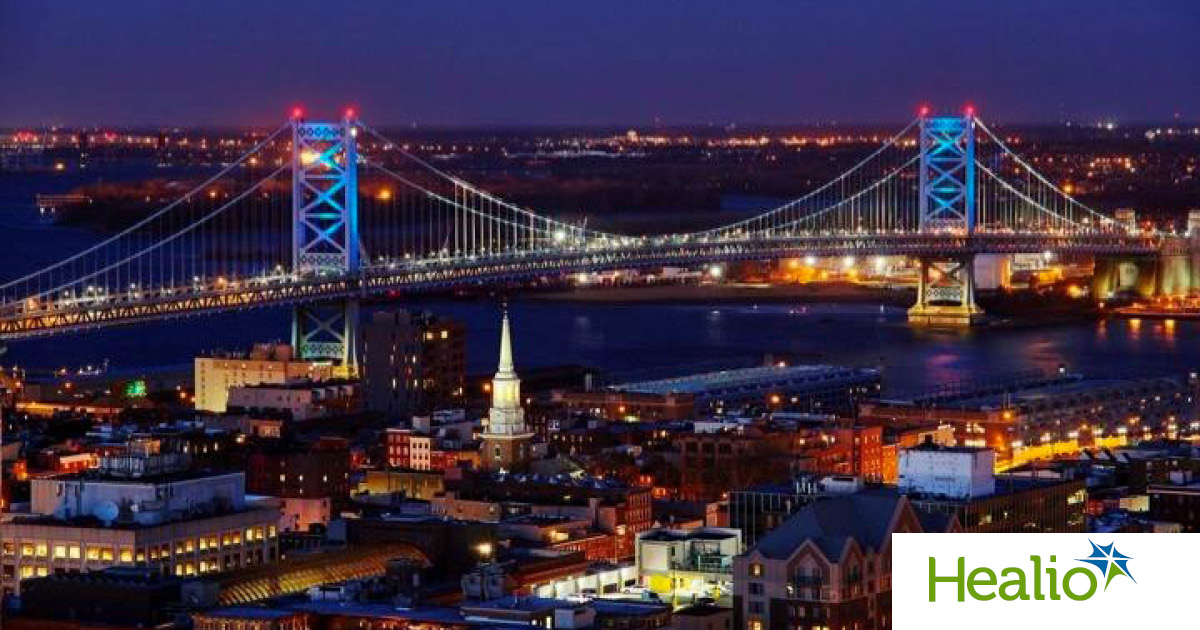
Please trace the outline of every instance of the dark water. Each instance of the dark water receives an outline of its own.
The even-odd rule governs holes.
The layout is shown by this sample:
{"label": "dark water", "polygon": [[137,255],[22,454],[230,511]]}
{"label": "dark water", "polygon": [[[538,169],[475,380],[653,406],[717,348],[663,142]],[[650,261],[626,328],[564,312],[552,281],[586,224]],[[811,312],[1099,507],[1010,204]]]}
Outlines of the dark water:
{"label": "dark water", "polygon": [[[790,355],[806,361],[883,366],[890,391],[907,391],[956,380],[981,379],[1031,368],[1053,370],[1063,363],[1073,371],[1099,374],[1184,372],[1200,366],[1200,323],[1114,320],[1022,329],[960,332],[917,330],[905,325],[903,310],[869,305],[781,305],[725,304],[709,306],[661,304],[625,305],[518,300],[511,305],[518,364],[524,367],[579,364],[630,375],[683,373],[691,366],[731,365],[760,359],[763,354]],[[197,352],[219,348],[237,349],[256,341],[286,338],[289,328],[288,313],[277,308],[141,325],[137,327],[12,343],[0,363],[48,368],[77,367],[109,359],[115,371],[186,365]],[[66,256],[98,238],[89,232],[39,224],[33,204],[34,193],[62,192],[97,175],[0,175],[0,276],[8,277]],[[401,304],[458,317],[468,325],[470,370],[481,373],[492,369],[497,351],[498,308],[489,302],[417,301]]]}

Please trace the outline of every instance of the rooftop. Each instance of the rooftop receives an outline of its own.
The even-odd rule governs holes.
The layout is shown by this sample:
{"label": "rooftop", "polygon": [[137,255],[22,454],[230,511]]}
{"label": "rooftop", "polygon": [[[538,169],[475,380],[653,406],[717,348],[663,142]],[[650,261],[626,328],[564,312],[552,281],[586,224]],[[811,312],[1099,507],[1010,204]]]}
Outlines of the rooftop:
{"label": "rooftop", "polygon": [[612,387],[615,391],[665,394],[670,393],[704,393],[714,389],[758,384],[767,381],[811,379],[816,380],[863,375],[878,375],[877,370],[826,365],[798,365],[796,366],[767,366],[712,372],[664,379],[622,384]]}
{"label": "rooftop", "polygon": [[[812,540],[827,557],[835,560],[841,557],[842,551],[852,539],[866,549],[880,550],[891,531],[891,522],[904,497],[892,489],[872,489],[855,493],[821,498],[799,510],[778,527],[761,538],[754,549],[770,559],[787,559],[804,541]],[[917,517],[926,531],[944,531],[951,516],[930,513],[914,507]]]}
{"label": "rooftop", "polygon": [[581,522],[588,523],[586,519],[562,515],[550,514],[526,514],[504,520],[505,524],[520,524],[543,525],[547,526]]}
{"label": "rooftop", "polygon": [[487,610],[512,610],[532,612],[554,609],[578,608],[585,605],[580,603],[551,598],[519,596],[508,596],[500,598],[477,603],[463,604],[462,609]]}
{"label": "rooftop", "polygon": [[[372,603],[358,603],[334,601],[306,601],[287,605],[290,612],[306,612],[322,615],[339,616],[352,615],[400,621],[426,622],[432,624],[462,624],[467,621],[457,608],[422,606],[411,608],[401,608],[390,604]],[[527,624],[519,624],[527,628]]]}
{"label": "rooftop", "polygon": [[615,615],[655,615],[671,610],[667,604],[653,602],[623,599],[593,598],[589,603],[598,614]]}
{"label": "rooftop", "polygon": [[950,406],[982,410],[998,409],[1008,407],[1037,404],[1063,397],[1119,391],[1129,387],[1152,385],[1171,385],[1178,386],[1178,382],[1169,378],[1157,377],[1151,378],[1109,379],[1091,378],[1083,378],[1076,380],[1069,380],[1021,389],[1013,392],[961,398],[952,402]]}
{"label": "rooftop", "polygon": [[905,449],[910,451],[933,452],[958,453],[974,454],[986,452],[992,449],[984,447],[952,446],[946,446],[931,442],[925,442],[916,446]]}
{"label": "rooftop", "polygon": [[297,615],[297,611],[273,609],[262,607],[241,606],[237,607],[220,608],[201,613],[208,617],[217,618],[262,620],[266,621],[283,619]]}
{"label": "rooftop", "polygon": [[711,604],[693,604],[679,609],[674,612],[674,616],[701,617],[732,613],[731,609]]}
{"label": "rooftop", "polygon": [[239,385],[238,387],[245,389],[258,390],[300,390],[323,389],[343,386],[356,385],[357,381],[341,378],[325,380],[315,380],[308,378],[302,378],[300,379],[295,379],[282,383],[263,383]]}
{"label": "rooftop", "polygon": [[68,519],[49,515],[9,512],[4,515],[11,518],[11,525],[28,526],[118,530],[147,530],[157,528],[168,528],[177,527],[182,523],[254,513],[262,513],[260,518],[268,521],[269,511],[278,510],[273,503],[275,499],[264,499],[255,504],[248,500],[244,509],[215,509],[188,515],[183,518],[173,518],[157,523],[141,523],[129,520],[119,519],[107,524],[99,518],[93,515],[74,516]]}
{"label": "rooftop", "polygon": [[181,470],[157,473],[151,473],[140,476],[130,476],[108,473],[98,469],[89,469],[78,472],[36,479],[36,481],[79,481],[97,483],[109,483],[149,485],[159,485],[238,475],[244,476],[246,472],[234,470],[219,471],[215,470]]}
{"label": "rooftop", "polygon": [[866,548],[880,549],[889,533],[890,524],[902,497],[895,492],[863,492],[849,495],[818,499],[800,510],[760,539],[755,550],[770,558],[785,559],[806,541],[812,540],[828,558],[839,559],[846,544],[853,539]]}
{"label": "rooftop", "polygon": [[640,536],[640,540],[659,541],[665,542],[691,540],[727,540],[738,536],[737,530],[702,527],[688,530],[659,529],[646,532]]}

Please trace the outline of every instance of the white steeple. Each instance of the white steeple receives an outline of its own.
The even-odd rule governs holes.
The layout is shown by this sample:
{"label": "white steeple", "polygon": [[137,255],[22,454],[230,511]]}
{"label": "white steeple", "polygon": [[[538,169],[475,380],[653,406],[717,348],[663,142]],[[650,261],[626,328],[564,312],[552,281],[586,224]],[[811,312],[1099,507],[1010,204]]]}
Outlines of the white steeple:
{"label": "white steeple", "polygon": [[507,307],[504,308],[502,319],[502,324],[499,363],[496,377],[516,378],[513,361],[510,326]]}
{"label": "white steeple", "polygon": [[502,320],[499,365],[492,384],[492,403],[486,434],[511,436],[528,434],[524,421],[524,411],[521,405],[520,380],[514,369],[510,324],[507,309],[505,309]]}

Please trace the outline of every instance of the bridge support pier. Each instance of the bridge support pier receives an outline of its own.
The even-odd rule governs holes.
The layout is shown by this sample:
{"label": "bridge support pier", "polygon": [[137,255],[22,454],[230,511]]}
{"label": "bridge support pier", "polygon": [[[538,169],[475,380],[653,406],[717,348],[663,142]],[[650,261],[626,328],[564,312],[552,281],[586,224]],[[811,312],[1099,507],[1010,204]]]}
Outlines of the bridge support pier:
{"label": "bridge support pier", "polygon": [[307,360],[326,360],[336,362],[339,368],[340,376],[353,377],[358,373],[359,301],[352,299],[342,300],[295,306],[293,313],[292,341],[298,357]]}
{"label": "bridge support pier", "polygon": [[917,301],[908,313],[908,320],[911,325],[941,327],[969,327],[982,324],[987,316],[975,301],[974,257],[969,256],[962,258],[929,258],[923,257],[919,259],[920,269],[917,288]]}
{"label": "bridge support pier", "polygon": [[1131,296],[1144,299],[1152,298],[1161,294],[1161,261],[1150,258],[1135,258],[1108,256],[1099,256],[1095,258],[1092,280],[1092,294],[1096,299],[1105,300],[1123,296]]}

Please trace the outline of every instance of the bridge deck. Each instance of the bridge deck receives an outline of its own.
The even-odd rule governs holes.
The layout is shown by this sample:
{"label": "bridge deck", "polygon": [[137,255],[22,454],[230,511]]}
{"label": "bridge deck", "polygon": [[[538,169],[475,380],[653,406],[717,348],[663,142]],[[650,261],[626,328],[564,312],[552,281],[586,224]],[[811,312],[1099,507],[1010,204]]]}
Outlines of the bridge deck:
{"label": "bridge deck", "polygon": [[1051,252],[1066,255],[1154,256],[1162,250],[1163,239],[1118,233],[1076,235],[989,233],[969,236],[950,234],[842,234],[738,240],[632,239],[630,244],[569,248],[539,253],[520,253],[468,258],[447,258],[377,264],[351,274],[281,274],[209,284],[114,293],[92,298],[7,304],[0,308],[0,341],[161,319],[250,308],[379,295],[399,291],[417,291],[525,281],[534,278],[573,273],[744,260],[759,260],[802,256],[895,255],[936,257]]}

